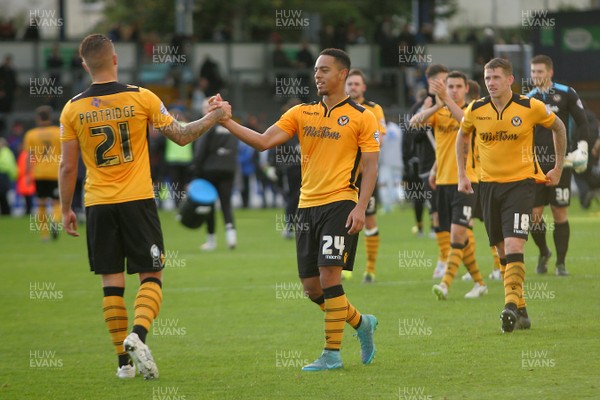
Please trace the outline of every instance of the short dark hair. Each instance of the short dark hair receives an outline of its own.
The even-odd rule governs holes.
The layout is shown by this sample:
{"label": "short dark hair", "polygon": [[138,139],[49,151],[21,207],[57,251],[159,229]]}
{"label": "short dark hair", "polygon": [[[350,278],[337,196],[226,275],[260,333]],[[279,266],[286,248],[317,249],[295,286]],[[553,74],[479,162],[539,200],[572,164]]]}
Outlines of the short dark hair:
{"label": "short dark hair", "polygon": [[47,105],[43,105],[36,108],[35,113],[37,118],[41,121],[51,121],[52,116],[52,112],[53,110],[51,106]]}
{"label": "short dark hair", "polygon": [[552,59],[548,56],[544,55],[536,55],[536,56],[532,58],[530,63],[533,64],[542,64],[546,65],[548,70],[553,69],[553,63]]}
{"label": "short dark hair", "polygon": [[509,60],[501,58],[495,58],[491,60],[486,64],[485,63],[484,69],[494,69],[498,68],[502,69],[505,73],[505,75],[509,76],[513,74],[513,69],[512,64]]}
{"label": "short dark hair", "polygon": [[98,68],[102,68],[106,65],[109,55],[112,55],[114,51],[114,47],[111,40],[103,34],[91,34],[84,38],[80,45],[79,50],[80,55],[83,59],[88,67],[93,70]]}
{"label": "short dark hair", "polygon": [[351,66],[350,56],[344,51],[340,49],[334,48],[326,48],[320,52],[320,55],[326,55],[334,57],[337,62],[342,65],[343,68],[350,70]]}
{"label": "short dark hair", "polygon": [[465,88],[468,84],[468,80],[466,76],[463,72],[457,70],[453,70],[448,73],[448,78],[459,78],[463,80],[465,85]]}
{"label": "short dark hair", "polygon": [[360,76],[362,79],[364,84],[365,82],[366,84],[366,78],[363,72],[359,69],[351,69],[349,72],[348,77],[353,76]]}
{"label": "short dark hair", "polygon": [[449,69],[445,66],[442,64],[432,64],[427,67],[425,74],[426,78],[430,78],[440,73],[448,73]]}
{"label": "short dark hair", "polygon": [[481,97],[481,88],[478,82],[474,80],[469,79],[468,82],[469,89],[467,95],[469,98],[469,100],[473,100],[477,99]]}

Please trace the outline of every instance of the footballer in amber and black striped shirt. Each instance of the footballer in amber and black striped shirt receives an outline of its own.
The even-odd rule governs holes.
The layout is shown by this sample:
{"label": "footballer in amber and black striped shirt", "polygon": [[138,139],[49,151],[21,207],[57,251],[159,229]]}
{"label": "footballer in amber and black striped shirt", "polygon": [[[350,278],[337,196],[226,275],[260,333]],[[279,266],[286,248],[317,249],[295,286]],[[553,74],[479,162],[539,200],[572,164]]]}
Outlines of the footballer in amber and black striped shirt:
{"label": "footballer in amber and black striped shirt", "polygon": [[[356,251],[357,234],[364,226],[365,212],[376,182],[379,147],[379,127],[373,113],[350,99],[345,92],[345,82],[350,69],[350,58],[344,51],[337,49],[325,49],[320,54],[314,68],[318,95],[323,97],[320,102],[298,105],[288,111],[262,135],[229,119],[222,124],[239,139],[262,151],[288,141],[291,136],[297,135],[300,142],[302,183],[297,219],[300,226],[307,229],[296,230],[296,241],[298,272],[305,292],[325,313],[325,343],[323,353],[314,362],[303,367],[303,371],[323,371],[342,367],[340,349],[345,323],[349,323],[357,332],[361,346],[361,357],[364,364],[370,364],[375,354],[373,335],[378,320],[373,316],[361,313],[349,303],[341,284],[341,270],[352,270]],[[360,166],[363,175],[359,195],[356,181]],[[221,98],[210,99],[213,108],[222,105]]]}

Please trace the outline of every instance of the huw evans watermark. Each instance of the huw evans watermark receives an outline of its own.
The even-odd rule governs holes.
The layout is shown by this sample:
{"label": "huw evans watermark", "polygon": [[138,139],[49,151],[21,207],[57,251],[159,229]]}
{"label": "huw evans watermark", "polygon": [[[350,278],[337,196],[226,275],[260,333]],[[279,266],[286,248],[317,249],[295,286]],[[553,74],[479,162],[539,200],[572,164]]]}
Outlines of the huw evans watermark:
{"label": "huw evans watermark", "polygon": [[549,352],[546,350],[532,350],[528,351],[521,351],[521,367],[530,369],[533,368],[553,368],[557,365],[555,359],[551,358]]}
{"label": "huw evans watermark", "polygon": [[57,10],[43,9],[29,9],[29,27],[48,28],[53,28],[60,29],[64,24],[64,19],[60,18]]}
{"label": "huw evans watermark", "polygon": [[152,336],[187,336],[187,331],[186,327],[181,324],[179,318],[158,318],[153,321],[152,326]]}
{"label": "huw evans watermark", "polygon": [[162,64],[177,64],[182,65],[187,62],[187,55],[182,52],[180,46],[164,45],[155,45],[152,49],[152,62]]}
{"label": "huw evans watermark", "polygon": [[522,10],[522,26],[525,28],[540,28],[547,29],[554,28],[556,23],[555,18],[551,17],[548,17],[548,10]]}
{"label": "huw evans watermark", "polygon": [[152,388],[152,400],[188,400],[187,395],[181,393],[179,387],[171,386],[159,386]]}
{"label": "huw evans watermark", "polygon": [[288,368],[292,367],[295,368],[300,368],[308,364],[308,359],[302,357],[302,351],[288,350],[290,351],[277,350],[275,356],[275,366],[278,368]]}
{"label": "huw evans watermark", "polygon": [[300,282],[278,282],[275,286],[275,298],[279,300],[288,300],[307,299],[307,295],[305,294],[303,286]]}
{"label": "huw evans watermark", "polygon": [[43,300],[51,300],[60,301],[64,299],[64,295],[62,290],[58,290],[56,282],[29,282],[29,296],[30,300],[42,301]]}
{"label": "huw evans watermark", "polygon": [[29,364],[30,368],[63,368],[63,360],[56,355],[56,351],[52,350],[30,350]]}
{"label": "huw evans watermark", "polygon": [[29,84],[29,95],[33,97],[59,97],[63,95],[64,90],[62,85],[58,85],[57,78],[53,77],[30,77]]}
{"label": "huw evans watermark", "polygon": [[183,268],[187,267],[187,259],[181,256],[178,250],[165,250],[164,268]]}
{"label": "huw evans watermark", "polygon": [[526,300],[554,300],[556,297],[556,291],[548,289],[548,282],[524,282],[523,285],[523,298]]}
{"label": "huw evans watermark", "polygon": [[399,64],[417,64],[432,63],[432,55],[427,53],[425,46],[399,46]]}
{"label": "huw evans watermark", "polygon": [[279,232],[288,231],[292,231],[299,232],[303,231],[308,232],[310,227],[309,222],[301,222],[299,216],[292,214],[279,213],[275,215],[275,230]]}
{"label": "huw evans watermark", "polygon": [[276,9],[275,12],[275,24],[276,28],[281,29],[300,29],[307,28],[310,23],[309,18],[304,16],[303,10],[294,10]]}
{"label": "huw evans watermark", "polygon": [[399,319],[399,336],[432,336],[432,327],[425,325],[425,318],[405,318],[403,319]]}
{"label": "huw evans watermark", "polygon": [[304,84],[303,79],[299,78],[289,77],[285,77],[277,78],[276,76],[275,82],[276,96],[285,97],[302,97],[310,95],[310,89],[308,85]]}
{"label": "huw evans watermark", "polygon": [[433,396],[426,393],[426,387],[408,387],[400,387],[398,391],[398,400],[433,400]]}
{"label": "huw evans watermark", "polygon": [[433,260],[427,257],[424,250],[401,250],[398,252],[399,262],[399,269],[413,269],[424,268],[428,269],[433,267]]}

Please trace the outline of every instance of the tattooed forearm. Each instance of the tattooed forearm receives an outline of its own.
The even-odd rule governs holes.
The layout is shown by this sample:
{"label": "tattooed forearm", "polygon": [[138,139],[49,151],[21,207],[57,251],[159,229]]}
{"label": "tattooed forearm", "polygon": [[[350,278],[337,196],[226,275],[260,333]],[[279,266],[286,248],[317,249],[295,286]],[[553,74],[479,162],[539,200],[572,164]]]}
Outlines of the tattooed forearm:
{"label": "tattooed forearm", "polygon": [[456,140],[456,146],[455,148],[457,161],[457,165],[459,176],[465,173],[467,161],[469,150],[470,139],[471,135],[469,133],[465,133],[462,129],[459,129]]}
{"label": "tattooed forearm", "polygon": [[160,133],[181,146],[183,146],[195,140],[207,131],[222,118],[226,117],[226,112],[222,109],[216,109],[200,119],[183,125],[176,121],[169,125],[158,129]]}

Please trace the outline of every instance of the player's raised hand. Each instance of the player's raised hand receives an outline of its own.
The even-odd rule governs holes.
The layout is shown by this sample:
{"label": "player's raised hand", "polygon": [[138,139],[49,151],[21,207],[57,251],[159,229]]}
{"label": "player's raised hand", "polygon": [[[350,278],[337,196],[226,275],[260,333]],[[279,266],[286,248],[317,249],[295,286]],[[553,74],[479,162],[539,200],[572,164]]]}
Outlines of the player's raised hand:
{"label": "player's raised hand", "polygon": [[447,97],[447,92],[446,85],[440,80],[433,80],[432,82],[431,80],[429,91],[434,94],[435,94],[436,100],[436,104],[438,104],[441,106],[445,104],[445,100]]}
{"label": "player's raised hand", "polygon": [[443,98],[446,93],[446,87],[444,83],[440,80],[435,79],[437,80],[431,80],[429,89],[430,93],[435,94]]}
{"label": "player's raised hand", "polygon": [[559,169],[555,167],[555,168],[551,169],[546,175],[546,180],[545,185],[548,186],[557,186],[560,180],[561,175],[562,173],[562,169]]}
{"label": "player's raised hand", "polygon": [[69,210],[69,212],[67,213],[63,213],[63,226],[68,234],[71,236],[77,237],[80,235],[77,231],[77,219],[76,215],[73,210]]}

